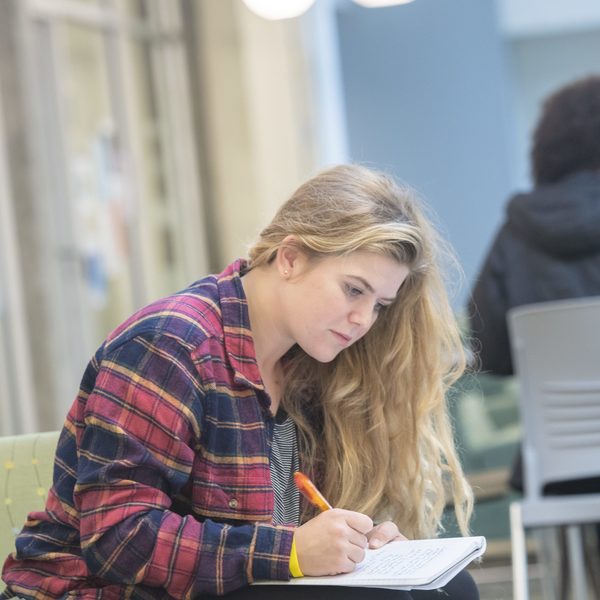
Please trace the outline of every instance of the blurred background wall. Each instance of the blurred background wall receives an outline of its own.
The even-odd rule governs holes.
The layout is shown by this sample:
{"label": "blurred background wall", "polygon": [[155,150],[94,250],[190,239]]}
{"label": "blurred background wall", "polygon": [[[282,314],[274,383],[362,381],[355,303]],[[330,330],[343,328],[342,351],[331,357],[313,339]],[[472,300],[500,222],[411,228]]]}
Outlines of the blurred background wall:
{"label": "blurred background wall", "polygon": [[183,286],[245,252],[245,247],[294,187],[321,167],[350,159],[388,170],[417,189],[434,209],[466,272],[466,282],[454,301],[459,312],[510,193],[529,186],[528,162],[529,136],[544,95],[565,82],[600,69],[600,5],[594,0],[548,3],[541,0],[454,1],[421,0],[402,6],[367,10],[348,0],[319,0],[300,18],[267,22],[235,0],[1,0],[0,15],[0,433],[59,428],[75,393],[85,364],[108,332],[140,305]]}

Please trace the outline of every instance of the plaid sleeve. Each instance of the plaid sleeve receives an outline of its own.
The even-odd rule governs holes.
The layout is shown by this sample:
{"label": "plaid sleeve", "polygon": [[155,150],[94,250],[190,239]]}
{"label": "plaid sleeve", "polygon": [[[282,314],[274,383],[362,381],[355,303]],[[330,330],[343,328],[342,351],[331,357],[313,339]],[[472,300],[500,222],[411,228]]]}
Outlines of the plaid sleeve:
{"label": "plaid sleeve", "polygon": [[93,574],[107,581],[124,584],[141,584],[165,589],[170,596],[190,598],[202,593],[223,594],[258,578],[287,579],[293,529],[255,523],[234,526],[177,514],[169,510],[172,498],[180,492],[189,479],[200,434],[203,396],[193,364],[185,347],[176,340],[164,336],[156,339],[134,338],[115,349],[101,361],[93,390],[85,403],[84,426],[78,436],[79,455],[78,478],[73,497],[80,516],[81,547],[88,567]]}

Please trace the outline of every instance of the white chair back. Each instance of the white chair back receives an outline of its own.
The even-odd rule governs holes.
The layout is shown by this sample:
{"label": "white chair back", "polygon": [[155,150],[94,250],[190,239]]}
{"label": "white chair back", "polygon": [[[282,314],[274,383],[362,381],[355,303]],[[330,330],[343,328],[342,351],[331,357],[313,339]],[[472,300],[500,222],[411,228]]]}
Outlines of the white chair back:
{"label": "white chair back", "polygon": [[600,297],[528,305],[509,311],[508,320],[514,362],[521,386],[521,408],[524,431],[523,450],[527,496],[539,496],[546,483],[596,476],[600,476]]}

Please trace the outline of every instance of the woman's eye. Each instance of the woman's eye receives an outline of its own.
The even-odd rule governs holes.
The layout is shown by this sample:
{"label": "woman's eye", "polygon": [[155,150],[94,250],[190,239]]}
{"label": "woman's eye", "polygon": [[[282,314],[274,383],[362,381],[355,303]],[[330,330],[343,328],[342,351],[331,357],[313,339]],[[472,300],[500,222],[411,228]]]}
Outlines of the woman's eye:
{"label": "woman's eye", "polygon": [[345,290],[348,295],[353,297],[361,295],[363,293],[361,289],[351,285],[347,284],[345,284]]}
{"label": "woman's eye", "polygon": [[379,303],[376,303],[374,307],[374,311],[377,313],[381,312],[382,310],[386,308],[387,305]]}

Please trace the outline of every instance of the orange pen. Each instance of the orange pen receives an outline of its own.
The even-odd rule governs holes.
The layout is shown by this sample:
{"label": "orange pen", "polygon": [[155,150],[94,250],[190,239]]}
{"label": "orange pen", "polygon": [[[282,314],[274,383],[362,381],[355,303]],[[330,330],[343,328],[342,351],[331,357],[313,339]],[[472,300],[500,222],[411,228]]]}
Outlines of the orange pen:
{"label": "orange pen", "polygon": [[294,472],[294,482],[298,489],[312,505],[322,511],[329,510],[333,508],[319,491],[311,480],[304,474],[298,471]]}

